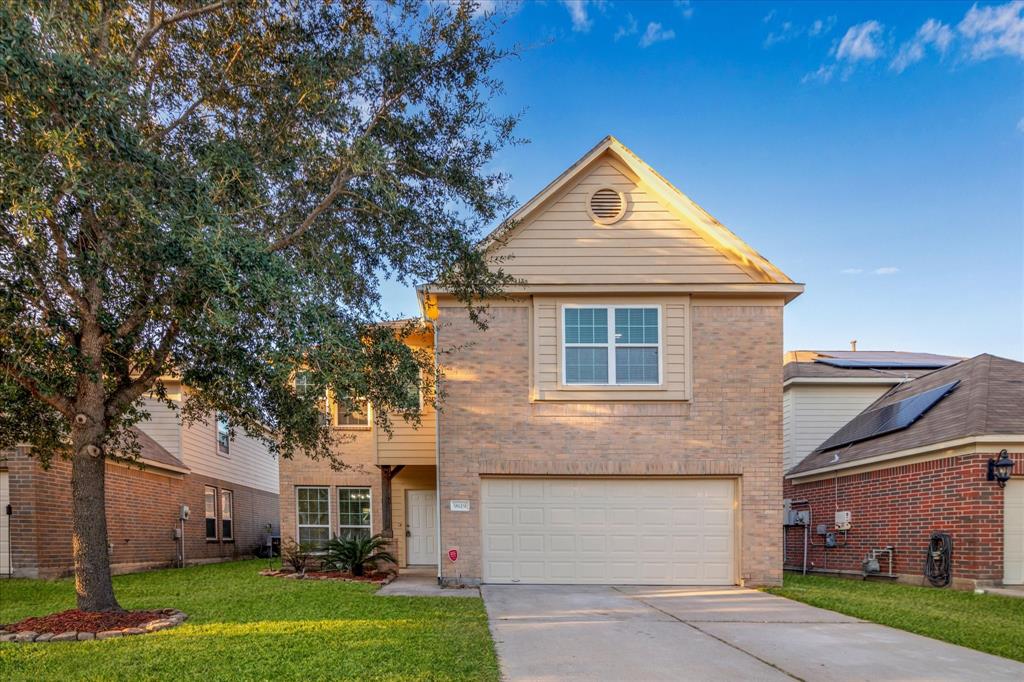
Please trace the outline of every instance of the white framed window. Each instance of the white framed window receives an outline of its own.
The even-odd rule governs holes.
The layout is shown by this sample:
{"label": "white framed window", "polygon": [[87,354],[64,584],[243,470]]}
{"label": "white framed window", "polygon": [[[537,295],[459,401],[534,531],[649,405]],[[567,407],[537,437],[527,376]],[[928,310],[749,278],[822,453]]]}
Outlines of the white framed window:
{"label": "white framed window", "polygon": [[221,524],[221,540],[226,541],[233,540],[233,493],[229,490],[220,490],[220,496]]}
{"label": "white framed window", "polygon": [[562,309],[562,384],[567,385],[660,385],[662,381],[661,307],[657,305],[565,305]]}
{"label": "white framed window", "polygon": [[317,548],[323,547],[330,539],[331,530],[330,511],[330,489],[326,487],[296,487],[297,526],[297,541],[301,544],[307,544]]}
{"label": "white framed window", "polygon": [[366,487],[340,487],[338,491],[338,510],[339,522],[338,536],[344,538],[362,537],[369,538],[372,534],[371,489]]}
{"label": "white framed window", "polygon": [[341,427],[366,428],[370,426],[370,413],[368,405],[368,401],[364,399],[358,402],[355,409],[349,410],[343,402],[339,401],[335,401],[335,425]]}
{"label": "white framed window", "polygon": [[218,497],[216,487],[204,486],[205,527],[205,536],[207,541],[215,541],[218,539],[217,528],[217,509]]}
{"label": "white framed window", "polygon": [[218,453],[227,456],[230,452],[230,427],[226,415],[218,413],[216,417],[216,426],[217,448]]}
{"label": "white framed window", "polygon": [[300,371],[295,374],[294,385],[295,392],[298,397],[305,397],[312,383],[309,372],[304,371]]}

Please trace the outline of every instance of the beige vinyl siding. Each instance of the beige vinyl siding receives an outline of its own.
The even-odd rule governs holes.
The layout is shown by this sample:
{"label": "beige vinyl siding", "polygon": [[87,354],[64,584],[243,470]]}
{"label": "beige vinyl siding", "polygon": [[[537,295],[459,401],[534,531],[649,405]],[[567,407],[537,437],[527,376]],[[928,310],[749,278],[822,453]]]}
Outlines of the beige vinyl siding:
{"label": "beige vinyl siding", "polygon": [[[784,466],[786,470],[794,466],[891,387],[884,384],[848,384],[792,384],[786,388],[783,396],[784,452]],[[786,428],[787,421],[791,426]]]}
{"label": "beige vinyl siding", "polygon": [[[374,426],[376,441],[377,463],[383,465],[434,465],[436,460],[435,438],[436,434],[436,415],[430,396],[424,395],[421,420],[418,426],[406,421],[399,414],[391,415],[392,433],[390,437],[384,430]],[[428,331],[406,337],[406,344],[417,350],[433,351],[433,334]]]}
{"label": "beige vinyl siding", "polygon": [[181,457],[180,427],[177,414],[163,403],[153,398],[145,398],[144,403],[144,408],[150,415],[149,420],[143,421],[138,424],[138,428],[149,436],[170,453],[180,459]]}
{"label": "beige vinyl siding", "polygon": [[[534,334],[534,400],[573,401],[613,400],[618,401],[681,401],[689,399],[690,391],[689,369],[690,357],[689,339],[690,299],[689,295],[661,296],[551,296],[535,295],[533,312]],[[562,384],[561,319],[561,308],[568,304],[623,305],[658,305],[661,310],[661,384],[646,386],[566,386]]]}
{"label": "beige vinyl siding", "polygon": [[794,433],[793,412],[792,406],[793,398],[793,392],[791,388],[784,390],[783,396],[783,417],[782,422],[784,450],[784,472],[792,466],[791,461],[795,456],[795,451],[792,455],[790,451],[793,446]]}
{"label": "beige vinyl siding", "polygon": [[377,455],[379,464],[387,464],[434,465],[436,457],[435,447],[436,419],[434,408],[429,404],[425,404],[422,413],[421,424],[417,427],[397,415],[392,417],[392,433],[390,437],[383,429],[377,428]]}
{"label": "beige vinyl siding", "polygon": [[[534,284],[625,284],[750,283],[755,281],[748,273],[711,245],[678,218],[646,188],[629,177],[629,172],[606,155],[594,162],[592,169],[558,195],[532,219],[517,228],[508,244],[493,249],[494,255],[512,257],[501,265],[505,272]],[[603,186],[613,187],[627,195],[627,209],[622,219],[612,225],[600,225],[591,220],[585,207],[591,192]]]}

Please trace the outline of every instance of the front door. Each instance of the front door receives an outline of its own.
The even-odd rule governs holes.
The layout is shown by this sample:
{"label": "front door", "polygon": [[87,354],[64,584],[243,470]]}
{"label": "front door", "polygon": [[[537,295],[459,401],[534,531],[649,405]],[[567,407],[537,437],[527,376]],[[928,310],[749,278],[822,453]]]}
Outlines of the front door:
{"label": "front door", "polygon": [[407,494],[407,564],[412,565],[436,565],[437,561],[436,542],[436,501],[435,490],[409,490]]}

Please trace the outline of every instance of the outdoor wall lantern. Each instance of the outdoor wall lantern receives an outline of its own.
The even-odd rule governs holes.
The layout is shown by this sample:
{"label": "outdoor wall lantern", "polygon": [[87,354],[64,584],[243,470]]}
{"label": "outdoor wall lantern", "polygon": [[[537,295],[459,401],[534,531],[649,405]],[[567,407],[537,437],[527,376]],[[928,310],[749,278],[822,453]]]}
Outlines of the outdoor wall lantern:
{"label": "outdoor wall lantern", "polygon": [[1005,487],[1006,483],[1011,477],[1014,466],[1014,461],[1010,458],[1006,449],[1003,449],[999,454],[998,459],[988,459],[988,467],[987,480],[992,481],[996,481],[1001,488]]}

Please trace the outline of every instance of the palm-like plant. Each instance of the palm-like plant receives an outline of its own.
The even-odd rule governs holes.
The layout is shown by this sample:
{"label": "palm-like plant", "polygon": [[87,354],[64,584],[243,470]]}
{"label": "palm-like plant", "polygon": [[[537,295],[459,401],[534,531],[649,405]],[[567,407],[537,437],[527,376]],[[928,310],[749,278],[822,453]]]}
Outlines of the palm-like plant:
{"label": "palm-like plant", "polygon": [[388,539],[379,534],[368,537],[336,538],[328,542],[322,559],[325,566],[336,570],[349,571],[355,576],[362,576],[367,568],[376,568],[379,562],[398,563],[393,555],[387,551]]}

